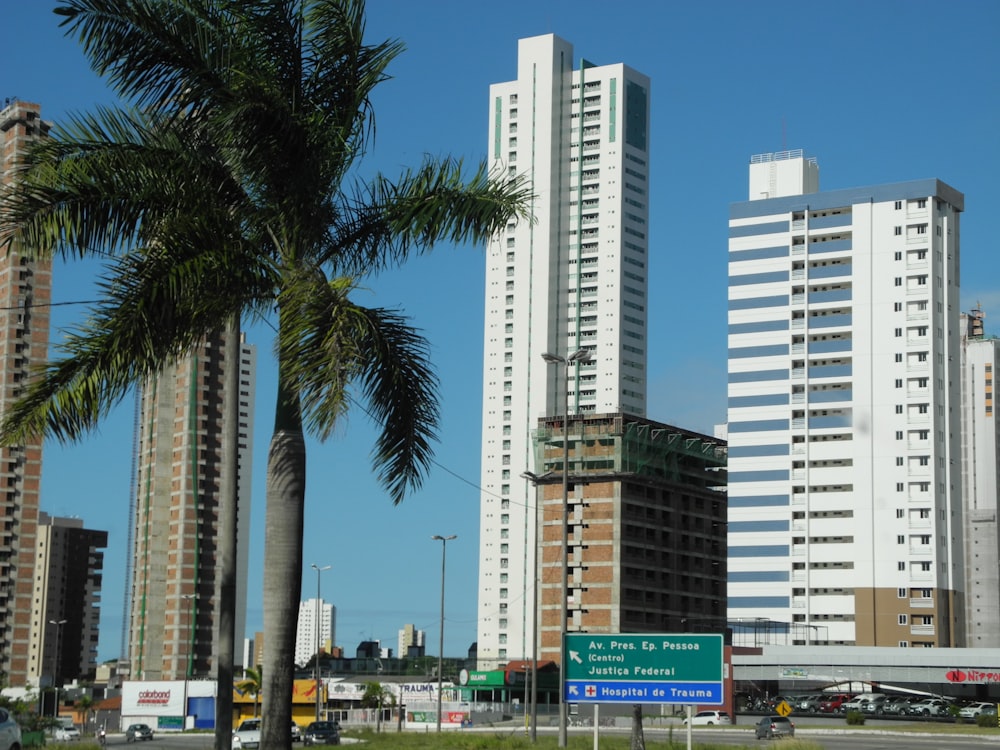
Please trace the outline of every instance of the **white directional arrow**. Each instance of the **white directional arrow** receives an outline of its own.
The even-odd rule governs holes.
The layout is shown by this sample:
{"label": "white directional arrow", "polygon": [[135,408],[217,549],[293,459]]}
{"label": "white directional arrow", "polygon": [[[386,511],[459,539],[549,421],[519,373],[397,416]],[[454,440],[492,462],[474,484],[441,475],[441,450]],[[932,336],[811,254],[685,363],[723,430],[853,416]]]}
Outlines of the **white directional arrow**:
{"label": "white directional arrow", "polygon": [[578,688],[575,684],[573,685],[569,685],[568,688],[568,692],[572,695],[577,695],[578,693]]}
{"label": "white directional arrow", "polygon": [[583,662],[579,655],[578,651],[569,650],[569,656],[571,660],[576,662],[582,665]]}

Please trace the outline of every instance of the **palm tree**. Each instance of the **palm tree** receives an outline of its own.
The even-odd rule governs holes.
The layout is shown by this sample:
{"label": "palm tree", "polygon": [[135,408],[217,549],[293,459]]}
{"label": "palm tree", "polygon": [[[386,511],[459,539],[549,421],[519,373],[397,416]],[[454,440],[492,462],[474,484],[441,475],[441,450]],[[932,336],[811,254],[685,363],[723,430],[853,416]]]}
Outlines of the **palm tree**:
{"label": "palm tree", "polygon": [[248,693],[254,697],[254,717],[258,716],[259,697],[263,680],[262,677],[262,667],[255,668],[245,668],[244,673],[244,678],[235,684],[236,689],[244,693]]}
{"label": "palm tree", "polygon": [[[0,197],[0,244],[34,255],[108,255],[102,298],[3,419],[0,442],[39,433],[74,441],[93,428],[123,395],[230,319],[274,316],[278,377],[275,422],[268,460],[264,601],[267,644],[263,686],[263,747],[289,748],[295,628],[301,582],[306,430],[323,440],[335,428],[353,396],[382,424],[373,455],[374,469],[394,504],[421,483],[429,464],[438,415],[436,385],[425,341],[397,311],[359,306],[351,298],[357,281],[441,242],[480,242],[516,219],[527,218],[528,192],[522,182],[493,179],[482,165],[470,175],[453,159],[431,159],[399,176],[352,180],[352,169],[369,147],[372,130],[371,93],[403,46],[395,41],[365,44],[363,0],[63,0],[57,9],[69,33],[78,36],[95,70],[106,77],[132,109],[104,109],[72,119],[34,149],[18,171],[19,189]],[[228,747],[228,727],[216,726],[216,747]]]}

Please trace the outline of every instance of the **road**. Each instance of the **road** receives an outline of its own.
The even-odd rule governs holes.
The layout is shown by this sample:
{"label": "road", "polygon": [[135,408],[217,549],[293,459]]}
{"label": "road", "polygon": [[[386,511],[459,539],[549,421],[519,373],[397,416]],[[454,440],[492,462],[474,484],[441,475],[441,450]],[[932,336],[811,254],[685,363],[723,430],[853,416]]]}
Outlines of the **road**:
{"label": "road", "polygon": [[[860,730],[816,729],[800,728],[797,737],[812,741],[824,750],[979,750],[983,748],[1000,749],[1000,734],[975,737],[945,734],[891,733],[884,729]],[[704,742],[727,747],[768,748],[770,743],[755,740],[752,726],[743,727],[704,729],[697,728],[692,731],[695,742]],[[135,750],[157,750],[162,747],[179,750],[212,750],[214,743],[211,734],[192,734],[182,735],[160,734],[152,741],[135,744]],[[678,725],[673,728],[673,732],[665,728],[647,728],[644,735],[647,741],[665,742],[670,736],[676,742],[682,742],[686,736],[686,730]],[[108,746],[124,749],[126,745],[124,735],[109,735]],[[622,726],[611,729],[601,729],[601,733],[624,735],[630,731]],[[573,728],[571,732],[575,735],[591,734],[593,729]],[[498,728],[489,728],[488,732],[496,734]],[[540,728],[540,734],[547,732],[550,728]],[[353,738],[344,738],[346,744]],[[774,747],[781,748],[780,742]]]}

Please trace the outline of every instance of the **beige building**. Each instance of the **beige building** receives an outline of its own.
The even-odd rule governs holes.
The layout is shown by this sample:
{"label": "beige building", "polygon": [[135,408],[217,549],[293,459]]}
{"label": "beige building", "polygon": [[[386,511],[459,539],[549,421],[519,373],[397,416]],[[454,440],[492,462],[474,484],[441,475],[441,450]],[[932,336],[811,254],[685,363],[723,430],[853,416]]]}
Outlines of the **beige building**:
{"label": "beige building", "polygon": [[[0,534],[0,669],[10,686],[25,686],[29,680],[33,655],[33,623],[41,617],[33,601],[32,573],[35,562],[42,452],[41,439],[36,439],[25,445],[0,447],[0,470],[3,476],[0,507],[3,524]],[[30,259],[16,245],[0,256],[0,413],[20,394],[31,366],[45,362],[49,333],[49,307],[51,300],[51,262]],[[0,180],[5,186],[11,184],[18,157],[32,141],[45,137],[50,125],[41,119],[39,104],[8,100],[0,111]]]}
{"label": "beige building", "polygon": [[101,586],[104,554],[101,550],[107,547],[108,533],[84,528],[83,520],[76,518],[50,517],[42,511],[39,516],[36,549],[31,637],[28,668],[29,682],[36,685],[59,685],[76,680],[94,680],[97,664]]}
{"label": "beige building", "polygon": [[[226,450],[223,410],[226,370],[224,336],[220,335],[164,370],[143,388],[138,418],[139,437],[134,515],[134,549],[130,579],[129,663],[131,680],[171,680],[210,675],[214,672],[219,622],[220,581],[217,560],[219,514],[223,481],[223,461]],[[239,350],[239,478],[236,614],[234,646],[243,644],[245,625],[254,381],[256,352],[244,339]]]}

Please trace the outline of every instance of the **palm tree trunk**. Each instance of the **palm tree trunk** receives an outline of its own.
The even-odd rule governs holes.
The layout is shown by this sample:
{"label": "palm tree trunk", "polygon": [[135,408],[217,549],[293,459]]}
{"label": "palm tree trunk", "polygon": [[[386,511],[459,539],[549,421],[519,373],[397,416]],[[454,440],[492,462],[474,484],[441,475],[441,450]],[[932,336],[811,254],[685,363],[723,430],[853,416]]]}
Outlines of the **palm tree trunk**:
{"label": "palm tree trunk", "polygon": [[642,719],[642,704],[633,704],[632,728],[630,742],[630,750],[645,750],[645,746]]}
{"label": "palm tree trunk", "polygon": [[219,629],[217,639],[217,687],[214,742],[214,750],[230,750],[232,741],[235,632],[236,585],[239,489],[239,391],[241,352],[239,316],[233,316],[227,326],[225,344],[225,379],[223,452],[224,460],[220,493],[218,562],[220,571],[219,612]]}
{"label": "palm tree trunk", "polygon": [[306,473],[306,452],[297,397],[283,387],[282,368],[279,361],[279,389],[274,432],[270,446],[267,470],[266,511],[267,541],[265,545],[264,576],[264,665],[262,679],[263,705],[261,746],[270,750],[291,750],[291,708],[295,665],[294,654],[299,597],[301,592],[303,522]]}

